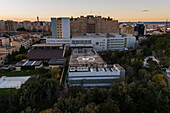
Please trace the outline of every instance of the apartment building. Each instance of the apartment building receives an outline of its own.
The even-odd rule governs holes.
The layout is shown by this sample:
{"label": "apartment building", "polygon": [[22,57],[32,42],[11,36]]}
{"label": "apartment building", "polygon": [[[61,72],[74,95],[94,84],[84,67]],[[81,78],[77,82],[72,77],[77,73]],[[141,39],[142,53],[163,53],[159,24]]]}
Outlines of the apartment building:
{"label": "apartment building", "polygon": [[4,37],[0,37],[0,46],[9,46],[10,41],[9,38]]}
{"label": "apartment building", "polygon": [[0,23],[0,31],[9,31],[12,32],[10,31],[14,32],[17,31],[18,27],[18,22],[10,20],[5,21],[1,20]]}
{"label": "apartment building", "polygon": [[82,16],[75,18],[72,17],[70,20],[70,26],[71,32],[71,36],[75,36],[79,35],[83,33],[118,33],[119,26],[118,24],[118,20],[113,20],[113,19],[109,17],[107,18],[99,16],[87,15],[86,17]]}
{"label": "apartment building", "polygon": [[67,38],[70,38],[70,18],[63,17],[61,18],[51,18],[51,22],[52,36],[54,38],[58,38],[60,39],[65,38],[63,39]]}
{"label": "apartment building", "polygon": [[5,31],[15,31],[13,32],[17,31],[18,27],[18,22],[12,21],[13,20],[9,20],[5,21]]}

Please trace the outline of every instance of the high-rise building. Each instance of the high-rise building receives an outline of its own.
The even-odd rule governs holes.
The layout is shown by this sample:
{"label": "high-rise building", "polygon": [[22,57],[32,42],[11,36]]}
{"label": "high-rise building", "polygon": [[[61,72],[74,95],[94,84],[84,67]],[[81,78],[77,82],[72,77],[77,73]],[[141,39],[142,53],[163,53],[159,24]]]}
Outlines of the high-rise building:
{"label": "high-rise building", "polygon": [[56,20],[58,19],[54,18],[51,18],[51,26],[52,34],[52,38],[57,38],[57,21]]}
{"label": "high-rise building", "polygon": [[70,38],[70,18],[64,17],[60,18],[51,18],[51,24],[52,34],[52,38],[62,38],[67,39],[65,38]]}
{"label": "high-rise building", "polygon": [[31,31],[31,21],[23,21],[23,26],[27,31]]}
{"label": "high-rise building", "polygon": [[135,27],[135,31],[139,32],[137,33],[138,35],[136,36],[144,36],[146,33],[146,28],[144,24],[140,22],[138,22]]}
{"label": "high-rise building", "polygon": [[110,17],[106,18],[99,16],[88,15],[87,17],[81,16],[82,17],[73,18],[73,16],[70,20],[71,32],[71,36],[75,36],[85,33],[118,33],[119,26],[118,24],[118,20],[114,20],[111,18]]}
{"label": "high-rise building", "polygon": [[18,27],[18,22],[12,21],[13,20],[8,20],[6,21],[5,22],[5,30],[8,31],[17,31]]}

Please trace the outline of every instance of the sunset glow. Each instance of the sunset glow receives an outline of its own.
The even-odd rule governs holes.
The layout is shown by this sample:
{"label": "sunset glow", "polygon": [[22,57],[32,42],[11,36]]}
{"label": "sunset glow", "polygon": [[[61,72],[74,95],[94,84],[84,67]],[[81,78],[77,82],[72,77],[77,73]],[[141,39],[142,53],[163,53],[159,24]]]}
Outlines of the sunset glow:
{"label": "sunset glow", "polygon": [[0,14],[0,20],[10,20],[21,21],[26,20],[35,21],[37,16],[39,16],[41,21],[50,21],[50,17],[69,17],[73,16],[74,17],[78,17],[81,15],[85,16],[88,15],[100,15],[105,17],[109,16],[120,21],[164,21],[169,18],[170,20],[170,13],[168,16],[168,14],[170,10],[169,3],[170,5],[170,0],[140,0],[142,1],[136,0],[26,0],[0,0],[1,1]]}

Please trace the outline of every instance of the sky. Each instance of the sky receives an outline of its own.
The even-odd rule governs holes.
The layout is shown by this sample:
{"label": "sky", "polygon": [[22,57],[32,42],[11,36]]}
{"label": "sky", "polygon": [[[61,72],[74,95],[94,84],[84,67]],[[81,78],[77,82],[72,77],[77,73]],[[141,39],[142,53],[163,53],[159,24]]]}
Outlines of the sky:
{"label": "sky", "polygon": [[170,19],[170,0],[0,0],[0,20],[10,20],[21,21],[26,20],[35,21],[37,16],[39,16],[40,20],[43,21],[50,21],[51,16],[52,17],[72,17],[70,16],[76,17],[89,15],[93,15],[106,17],[110,16],[114,19],[121,21],[132,21],[130,22],[139,21],[165,21],[166,19]]}

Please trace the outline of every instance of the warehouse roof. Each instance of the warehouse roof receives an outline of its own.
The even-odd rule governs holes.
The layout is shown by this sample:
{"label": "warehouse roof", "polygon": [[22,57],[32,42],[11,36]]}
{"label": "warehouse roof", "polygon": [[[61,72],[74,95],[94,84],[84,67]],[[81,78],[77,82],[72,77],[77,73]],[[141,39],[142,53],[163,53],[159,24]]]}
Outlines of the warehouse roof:
{"label": "warehouse roof", "polygon": [[19,62],[14,66],[18,67],[31,66],[40,66],[42,63],[42,61],[21,61]]}
{"label": "warehouse roof", "polygon": [[63,56],[63,49],[31,49],[27,54],[27,58],[30,59],[43,59],[41,60],[56,58],[62,58]]}

